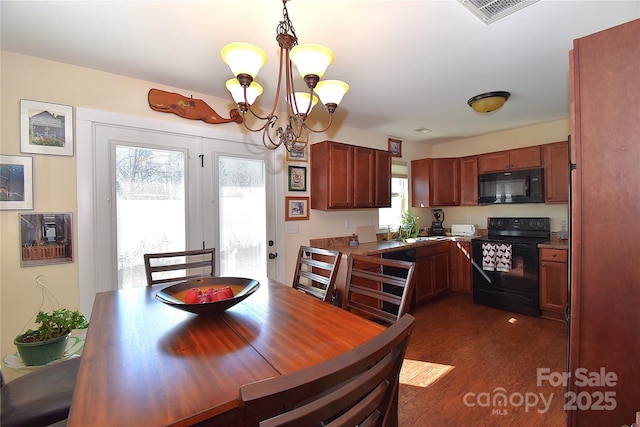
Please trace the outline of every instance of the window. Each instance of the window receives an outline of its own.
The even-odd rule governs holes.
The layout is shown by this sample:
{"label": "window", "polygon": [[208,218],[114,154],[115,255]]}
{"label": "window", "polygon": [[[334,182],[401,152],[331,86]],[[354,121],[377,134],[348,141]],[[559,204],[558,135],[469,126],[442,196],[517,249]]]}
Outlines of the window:
{"label": "window", "polygon": [[394,162],[392,165],[391,192],[391,207],[379,209],[379,218],[378,222],[379,229],[385,231],[391,228],[394,232],[400,225],[402,212],[408,210],[408,168],[406,163]]}

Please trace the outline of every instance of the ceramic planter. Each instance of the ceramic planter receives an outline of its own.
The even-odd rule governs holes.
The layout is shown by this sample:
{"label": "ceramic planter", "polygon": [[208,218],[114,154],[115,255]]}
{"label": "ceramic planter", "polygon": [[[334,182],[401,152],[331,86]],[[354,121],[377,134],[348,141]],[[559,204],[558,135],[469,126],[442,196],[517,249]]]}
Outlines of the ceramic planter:
{"label": "ceramic planter", "polygon": [[18,336],[14,341],[19,354],[26,366],[33,366],[44,365],[58,359],[62,358],[63,355],[67,346],[68,338],[70,334],[66,334],[66,335],[42,342],[27,343],[19,342],[23,335]]}

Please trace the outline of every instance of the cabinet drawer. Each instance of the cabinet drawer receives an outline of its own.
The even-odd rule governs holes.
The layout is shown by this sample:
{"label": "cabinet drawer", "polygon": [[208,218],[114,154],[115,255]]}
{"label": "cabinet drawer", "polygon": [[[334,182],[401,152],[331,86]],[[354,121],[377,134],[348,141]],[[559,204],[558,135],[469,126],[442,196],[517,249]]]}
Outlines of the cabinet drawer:
{"label": "cabinet drawer", "polygon": [[567,262],[568,256],[568,251],[563,249],[540,249],[540,257],[541,261]]}

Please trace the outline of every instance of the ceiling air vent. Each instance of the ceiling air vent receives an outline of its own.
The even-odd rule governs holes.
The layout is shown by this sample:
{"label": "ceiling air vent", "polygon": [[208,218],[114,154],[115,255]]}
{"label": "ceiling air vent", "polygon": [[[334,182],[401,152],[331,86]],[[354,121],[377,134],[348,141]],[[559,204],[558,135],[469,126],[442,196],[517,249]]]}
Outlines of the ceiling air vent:
{"label": "ceiling air vent", "polygon": [[508,15],[534,3],[540,0],[457,0],[461,4],[486,24],[490,24]]}

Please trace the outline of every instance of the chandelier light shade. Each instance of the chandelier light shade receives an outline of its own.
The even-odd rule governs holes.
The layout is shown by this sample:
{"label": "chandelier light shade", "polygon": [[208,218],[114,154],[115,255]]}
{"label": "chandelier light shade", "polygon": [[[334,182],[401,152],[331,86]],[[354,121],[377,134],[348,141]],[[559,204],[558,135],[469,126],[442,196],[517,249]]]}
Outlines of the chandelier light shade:
{"label": "chandelier light shade", "polygon": [[[334,54],[332,50],[320,44],[298,44],[298,39],[288,15],[286,4],[288,0],[283,0],[283,20],[278,23],[276,40],[280,48],[280,56],[278,78],[275,97],[271,111],[265,116],[258,115],[252,108],[257,98],[262,92],[262,87],[254,81],[260,69],[266,62],[267,57],[262,49],[252,44],[241,42],[230,43],[222,48],[221,55],[223,61],[228,64],[235,78],[228,80],[226,85],[243,117],[243,124],[250,132],[263,132],[263,143],[269,150],[284,145],[288,151],[303,149],[307,145],[310,132],[325,132],[331,125],[334,112],[349,89],[349,85],[339,80],[331,80],[321,81],[329,65],[333,62]],[[312,129],[305,121],[319,99],[324,104],[329,115],[328,124],[322,129]],[[281,89],[285,91],[284,98],[289,119],[283,125],[275,127],[278,122],[277,109]],[[294,85],[293,70],[294,64],[307,86],[307,92],[297,92]],[[245,116],[247,111],[263,124],[256,128],[249,127]]]}
{"label": "chandelier light shade", "polygon": [[474,111],[480,113],[489,113],[500,109],[510,97],[510,93],[505,91],[496,91],[492,92],[489,92],[477,95],[469,99],[467,103]]}
{"label": "chandelier light shade", "polygon": [[247,74],[254,78],[256,77],[261,67],[266,63],[267,57],[266,53],[259,47],[249,43],[240,42],[236,42],[227,45],[222,49],[221,54],[223,60],[230,68],[234,76],[242,74]]}

